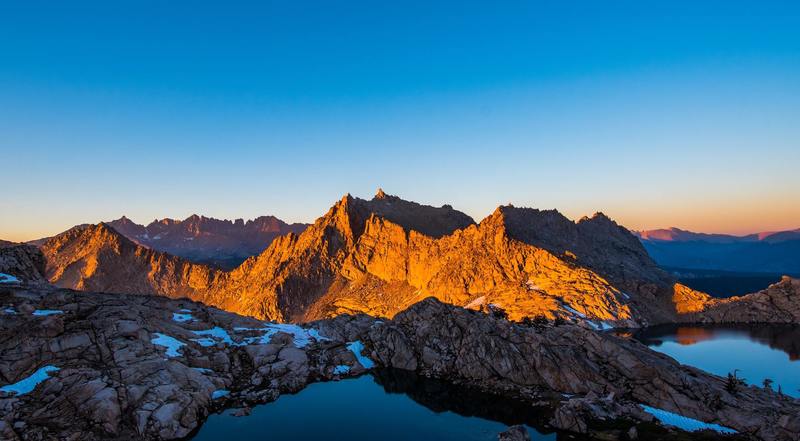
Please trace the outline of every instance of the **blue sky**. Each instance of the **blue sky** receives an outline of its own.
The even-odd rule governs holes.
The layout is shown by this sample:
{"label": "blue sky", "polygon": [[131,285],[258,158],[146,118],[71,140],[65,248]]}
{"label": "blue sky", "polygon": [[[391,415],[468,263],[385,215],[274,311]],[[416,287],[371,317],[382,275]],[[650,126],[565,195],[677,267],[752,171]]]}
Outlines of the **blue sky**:
{"label": "blue sky", "polygon": [[0,143],[4,194],[0,200],[0,238],[23,240],[58,232],[74,224],[112,219],[125,214],[139,222],[198,213],[227,219],[272,214],[290,221],[312,221],[346,192],[369,198],[379,186],[404,198],[437,205],[448,203],[480,220],[501,203],[557,209],[574,218],[601,210],[632,229],[677,226],[703,231],[744,232],[800,227],[800,123],[800,5],[796,2],[681,1],[549,2],[302,2],[4,2],[0,6]]}

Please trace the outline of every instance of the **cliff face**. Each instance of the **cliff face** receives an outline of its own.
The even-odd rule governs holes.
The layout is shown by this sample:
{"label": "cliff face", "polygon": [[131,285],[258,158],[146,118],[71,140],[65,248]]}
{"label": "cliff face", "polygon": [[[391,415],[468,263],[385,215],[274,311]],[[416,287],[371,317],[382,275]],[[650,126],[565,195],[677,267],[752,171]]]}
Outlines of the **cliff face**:
{"label": "cliff face", "polygon": [[106,224],[101,224],[74,228],[47,240],[41,247],[47,262],[45,273],[48,280],[59,287],[116,293],[156,294],[174,298],[183,297],[202,299],[205,292],[219,277],[221,272],[202,265],[193,264],[183,259],[137,245]]}

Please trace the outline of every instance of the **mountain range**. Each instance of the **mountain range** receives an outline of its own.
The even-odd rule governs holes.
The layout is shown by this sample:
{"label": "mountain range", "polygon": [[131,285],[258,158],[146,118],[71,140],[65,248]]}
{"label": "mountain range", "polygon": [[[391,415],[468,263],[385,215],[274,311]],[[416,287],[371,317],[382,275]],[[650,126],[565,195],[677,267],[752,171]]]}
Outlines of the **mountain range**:
{"label": "mountain range", "polygon": [[[252,406],[298,391],[311,382],[338,380],[371,372],[405,372],[438,379],[526,403],[528,413],[546,415],[547,427],[593,439],[696,439],[681,432],[652,438],[647,430],[661,430],[643,405],[716,424],[763,441],[795,441],[800,427],[799,402],[769,387],[744,387],[734,374],[727,380],[676,361],[624,336],[629,331],[597,332],[593,330],[667,323],[800,324],[800,281],[787,277],[756,293],[721,300],[680,284],[651,259],[638,237],[600,212],[573,222],[556,211],[502,206],[478,223],[450,206],[430,207],[379,192],[370,201],[346,195],[305,230],[276,237],[265,250],[228,271],[140,245],[108,223],[80,225],[44,241],[40,246],[0,242],[0,405],[0,439],[182,439],[193,434],[209,414],[234,406]],[[253,318],[305,323],[301,325],[260,321]]]}
{"label": "mountain range", "polygon": [[145,234],[150,241],[157,237],[127,221],[77,226],[40,244],[46,265],[44,275],[49,282],[61,287],[91,291],[161,295],[174,298],[186,297],[226,310],[262,319],[297,322],[309,321],[346,314],[363,313],[388,318],[429,296],[462,307],[506,314],[514,321],[541,316],[585,323],[590,327],[633,326],[677,321],[679,315],[718,305],[707,295],[684,286],[657,265],[636,236],[600,212],[573,222],[557,211],[501,206],[479,223],[450,206],[434,207],[407,201],[379,190],[370,201],[346,195],[309,227],[274,238],[264,250],[228,271],[143,245]]}
{"label": "mountain range", "polygon": [[273,216],[262,216],[252,220],[235,219],[235,221],[214,219],[194,214],[181,221],[167,218],[154,221],[147,225],[136,224],[125,216],[107,223],[114,229],[136,243],[158,251],[162,251],[200,263],[205,263],[225,269],[230,269],[239,265],[247,258],[260,253],[277,237],[289,233],[300,233],[309,225],[300,223],[289,224]]}
{"label": "mountain range", "polygon": [[669,228],[636,232],[649,254],[660,266],[684,269],[709,270],[755,273],[772,273],[798,275],[800,271],[800,229],[787,231],[758,233],[742,236],[719,234],[696,233],[676,228]]}

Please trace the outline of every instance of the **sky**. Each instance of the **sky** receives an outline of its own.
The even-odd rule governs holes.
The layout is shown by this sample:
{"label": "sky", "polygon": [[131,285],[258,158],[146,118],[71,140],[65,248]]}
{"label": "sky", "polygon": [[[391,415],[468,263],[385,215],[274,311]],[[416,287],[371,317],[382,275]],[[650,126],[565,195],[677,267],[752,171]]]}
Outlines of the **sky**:
{"label": "sky", "polygon": [[388,193],[431,205],[450,204],[479,221],[501,204],[557,209],[573,219],[601,211],[633,230],[674,226],[703,232],[743,233],[800,228],[800,3],[795,1],[460,1],[454,2],[294,1],[224,2],[140,1],[54,2],[4,0],[0,10],[0,239],[22,241],[54,234],[76,224],[128,217],[143,224],[162,217],[183,218],[195,213],[230,219],[272,214],[288,221],[312,222],[346,193],[369,199],[380,186]]}

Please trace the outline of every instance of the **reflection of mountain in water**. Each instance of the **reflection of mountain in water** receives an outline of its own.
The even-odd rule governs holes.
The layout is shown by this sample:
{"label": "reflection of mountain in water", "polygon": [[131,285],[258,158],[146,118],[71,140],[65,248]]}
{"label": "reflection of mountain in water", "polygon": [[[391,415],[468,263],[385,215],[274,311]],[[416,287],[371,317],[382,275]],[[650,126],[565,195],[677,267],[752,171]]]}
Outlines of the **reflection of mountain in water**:
{"label": "reflection of mountain in water", "polygon": [[405,394],[416,402],[438,413],[450,411],[465,417],[477,417],[500,422],[507,425],[524,424],[535,428],[542,433],[553,432],[543,428],[552,414],[550,407],[542,407],[536,408],[523,402],[501,397],[465,387],[451,384],[444,381],[419,376],[415,372],[396,369],[377,369],[372,372],[373,380],[383,387],[387,393],[396,393]]}
{"label": "reflection of mountain in water", "polygon": [[791,325],[662,325],[643,329],[635,333],[633,337],[647,345],[654,346],[659,346],[665,341],[673,341],[682,345],[691,345],[697,343],[727,336],[745,337],[752,341],[786,353],[792,361],[800,360],[800,326]]}

